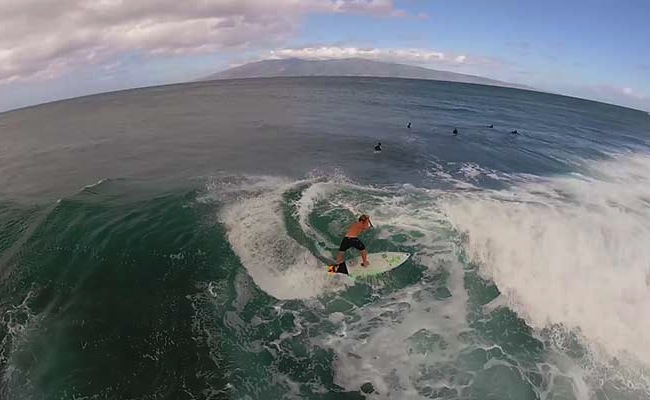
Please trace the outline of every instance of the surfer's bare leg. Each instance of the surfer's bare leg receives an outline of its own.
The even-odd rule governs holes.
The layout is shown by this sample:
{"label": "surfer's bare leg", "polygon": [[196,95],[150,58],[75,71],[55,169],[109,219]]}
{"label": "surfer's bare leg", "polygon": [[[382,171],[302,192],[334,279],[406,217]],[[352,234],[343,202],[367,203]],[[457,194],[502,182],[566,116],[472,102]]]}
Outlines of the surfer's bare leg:
{"label": "surfer's bare leg", "polygon": [[343,262],[344,258],[344,256],[345,252],[339,251],[337,255],[336,262],[337,265]]}
{"label": "surfer's bare leg", "polygon": [[367,259],[367,252],[365,249],[361,251],[362,261],[364,262],[361,264],[365,267],[367,267],[369,265],[369,261]]}

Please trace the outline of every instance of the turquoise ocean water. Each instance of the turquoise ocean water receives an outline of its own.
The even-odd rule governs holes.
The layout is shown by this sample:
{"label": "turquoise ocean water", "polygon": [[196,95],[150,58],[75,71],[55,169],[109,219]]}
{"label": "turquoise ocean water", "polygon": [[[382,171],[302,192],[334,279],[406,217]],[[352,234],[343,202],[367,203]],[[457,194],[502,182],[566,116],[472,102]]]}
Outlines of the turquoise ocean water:
{"label": "turquoise ocean water", "polygon": [[[476,85],[410,80],[358,78],[280,78],[183,84],[92,96],[0,114],[0,398],[9,399],[513,399],[582,400],[645,399],[650,398],[650,216],[650,116],[644,112],[549,94]],[[380,277],[355,283],[324,273],[322,266],[333,259],[344,229],[362,212],[371,215],[375,228],[363,237],[370,251],[405,251],[415,254],[406,264]],[[379,140],[385,151],[372,152]]]}

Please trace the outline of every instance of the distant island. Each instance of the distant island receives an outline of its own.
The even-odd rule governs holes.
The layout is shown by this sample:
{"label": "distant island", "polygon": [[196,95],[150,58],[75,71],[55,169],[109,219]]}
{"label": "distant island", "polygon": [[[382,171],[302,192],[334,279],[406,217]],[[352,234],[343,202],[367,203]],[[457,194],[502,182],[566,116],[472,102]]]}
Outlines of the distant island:
{"label": "distant island", "polygon": [[382,77],[433,80],[468,83],[525,89],[533,89],[522,85],[505,82],[472,75],[457,73],[401,64],[375,61],[359,58],[320,60],[310,60],[295,58],[288,59],[273,59],[254,62],[231,68],[208,76],[199,80],[213,80],[276,77],[336,76]]}

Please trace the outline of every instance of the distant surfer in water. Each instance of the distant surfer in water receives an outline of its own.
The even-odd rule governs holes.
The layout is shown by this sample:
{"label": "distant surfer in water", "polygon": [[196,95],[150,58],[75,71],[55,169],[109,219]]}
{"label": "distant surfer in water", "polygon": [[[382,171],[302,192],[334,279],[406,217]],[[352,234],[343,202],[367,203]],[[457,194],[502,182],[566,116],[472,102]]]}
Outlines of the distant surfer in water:
{"label": "distant surfer in water", "polygon": [[454,136],[455,134],[455,136],[458,135],[458,131],[455,127],[452,133],[453,133]]}
{"label": "distant surfer in water", "polygon": [[374,147],[375,151],[380,152],[382,151],[381,142],[377,142],[379,143]]}
{"label": "distant surfer in water", "polygon": [[492,128],[495,126],[492,124],[487,126],[488,128]]}
{"label": "distant surfer in water", "polygon": [[358,237],[359,235],[373,226],[368,215],[363,214],[359,217],[358,221],[354,223],[349,227],[347,232],[340,245],[338,254],[337,255],[336,265],[330,265],[327,272],[335,272],[348,274],[347,267],[344,261],[344,257],[346,252],[349,248],[353,247],[360,251],[361,251],[362,261],[362,266],[366,268],[369,264],[367,257],[367,252],[364,244]]}
{"label": "distant surfer in water", "polygon": [[409,121],[407,125],[407,128],[410,129],[411,129],[411,122]]}
{"label": "distant surfer in water", "polygon": [[509,133],[512,134],[519,135],[518,131],[516,130],[514,130]]}

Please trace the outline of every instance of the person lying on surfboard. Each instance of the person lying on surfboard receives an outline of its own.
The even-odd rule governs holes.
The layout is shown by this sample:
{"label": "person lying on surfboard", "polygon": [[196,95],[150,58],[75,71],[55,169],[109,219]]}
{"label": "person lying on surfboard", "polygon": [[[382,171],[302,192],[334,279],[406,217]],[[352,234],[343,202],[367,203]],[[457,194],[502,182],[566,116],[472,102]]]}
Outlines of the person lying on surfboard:
{"label": "person lying on surfboard", "polygon": [[349,248],[353,247],[360,251],[363,261],[361,265],[366,268],[369,264],[367,257],[367,252],[364,244],[358,237],[359,235],[373,226],[368,215],[363,214],[359,217],[358,221],[354,223],[349,227],[347,232],[340,245],[338,254],[337,255],[336,265],[329,266],[328,271],[331,272],[347,273],[347,267],[344,261],[344,257],[346,252]]}

